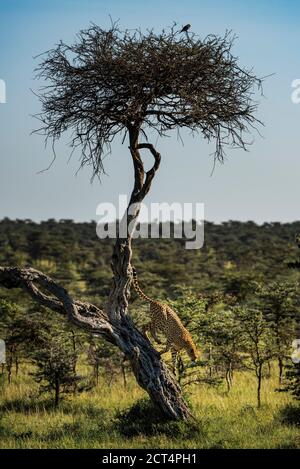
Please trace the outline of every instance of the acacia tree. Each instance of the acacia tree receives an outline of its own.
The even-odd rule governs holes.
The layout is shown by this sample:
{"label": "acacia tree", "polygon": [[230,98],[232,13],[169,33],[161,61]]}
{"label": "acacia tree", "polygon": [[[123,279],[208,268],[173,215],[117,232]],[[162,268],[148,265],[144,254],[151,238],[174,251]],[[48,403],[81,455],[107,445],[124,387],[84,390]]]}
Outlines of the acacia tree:
{"label": "acacia tree", "polygon": [[262,312],[256,309],[252,309],[237,307],[235,311],[236,318],[239,320],[242,335],[241,340],[241,351],[245,352],[249,354],[250,364],[250,369],[254,370],[257,382],[257,407],[261,408],[261,392],[262,382],[264,375],[264,367],[276,356],[275,347],[275,341],[271,330]]}
{"label": "acacia tree", "polygon": [[50,326],[45,318],[41,319],[39,312],[39,321],[37,321],[36,315],[24,311],[17,305],[9,301],[4,300],[0,300],[0,315],[1,319],[0,330],[0,335],[4,338],[6,349],[6,366],[8,383],[11,383],[13,367],[15,365],[15,373],[16,377],[18,374],[20,363],[26,359],[32,353],[34,349],[41,346],[41,331],[46,332]]}
{"label": "acacia tree", "polygon": [[[255,116],[257,104],[253,99],[254,89],[262,83],[251,71],[241,68],[236,57],[231,53],[233,39],[228,33],[223,37],[210,35],[203,39],[192,33],[181,35],[176,25],[157,34],[152,30],[143,33],[139,31],[120,31],[118,24],[113,23],[108,31],[94,25],[80,32],[75,43],[71,45],[61,42],[53,49],[45,53],[37,69],[37,76],[47,83],[38,93],[42,106],[39,116],[41,123],[40,131],[54,144],[65,132],[70,131],[70,143],[72,150],[81,149],[81,165],[91,165],[93,176],[100,176],[104,170],[103,157],[110,151],[112,142],[117,135],[128,141],[134,172],[134,185],[129,204],[123,220],[130,228],[125,235],[118,235],[112,258],[113,284],[105,311],[94,305],[73,300],[64,288],[42,273],[32,269],[0,268],[0,283],[7,288],[22,287],[38,302],[60,313],[67,313],[70,320],[93,333],[101,335],[120,348],[130,362],[138,383],[144,388],[166,416],[175,419],[187,419],[190,413],[175,379],[168,370],[158,353],[135,326],[128,312],[128,305],[132,276],[131,263],[131,238],[141,203],[149,191],[153,180],[160,165],[161,155],[147,137],[153,130],[161,137],[173,130],[187,129],[193,133],[201,133],[207,141],[216,140],[215,159],[222,161],[226,144],[246,149],[247,144],[245,134],[259,122]],[[146,172],[140,150],[149,150],[154,160],[153,167]]]}
{"label": "acacia tree", "polygon": [[54,391],[54,402],[56,408],[59,404],[61,393],[71,392],[75,390],[82,379],[76,372],[75,366],[77,358],[76,351],[74,351],[72,337],[70,334],[60,333],[57,330],[55,334],[51,333],[44,336],[43,347],[35,351],[33,355],[34,362],[36,366],[36,370],[32,374],[36,382],[40,384],[40,392]]}
{"label": "acacia tree", "polygon": [[[299,363],[300,355],[300,350],[296,343],[296,350],[293,351],[293,360],[289,362],[286,366],[286,370],[285,391],[289,391],[296,399],[300,400],[300,361]],[[297,260],[293,261],[288,264],[290,268],[300,269],[300,256]],[[295,331],[296,341],[300,338],[300,319],[298,314],[297,322],[297,326]],[[300,233],[296,237],[296,242],[299,249],[300,249]]]}
{"label": "acacia tree", "polygon": [[279,379],[279,385],[283,384],[284,368],[285,364],[290,355],[291,337],[295,337],[297,326],[297,319],[299,316],[299,310],[295,301],[296,289],[293,284],[273,282],[269,285],[263,286],[257,283],[256,295],[258,296],[262,303],[261,309],[267,322],[274,335],[274,339],[276,343],[276,351],[275,355],[278,361]]}

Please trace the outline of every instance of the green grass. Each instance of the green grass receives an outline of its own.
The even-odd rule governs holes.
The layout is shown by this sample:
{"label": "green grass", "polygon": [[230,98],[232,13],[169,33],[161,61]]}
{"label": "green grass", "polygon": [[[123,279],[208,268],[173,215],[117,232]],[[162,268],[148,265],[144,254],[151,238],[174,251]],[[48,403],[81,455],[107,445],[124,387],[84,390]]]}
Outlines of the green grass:
{"label": "green grass", "polygon": [[222,389],[215,389],[202,385],[189,389],[188,398],[193,408],[196,420],[187,424],[174,422],[162,422],[146,400],[146,394],[130,379],[126,390],[121,380],[110,385],[100,380],[98,388],[75,396],[69,395],[63,399],[58,410],[54,409],[49,395],[38,396],[37,388],[24,365],[19,378],[14,377],[12,385],[3,385],[0,400],[0,448],[300,448],[300,405],[287,394],[273,391],[277,386],[277,376],[264,380],[262,394],[262,408],[256,409],[256,394],[254,377],[247,373],[236,374],[233,389],[229,395]]}

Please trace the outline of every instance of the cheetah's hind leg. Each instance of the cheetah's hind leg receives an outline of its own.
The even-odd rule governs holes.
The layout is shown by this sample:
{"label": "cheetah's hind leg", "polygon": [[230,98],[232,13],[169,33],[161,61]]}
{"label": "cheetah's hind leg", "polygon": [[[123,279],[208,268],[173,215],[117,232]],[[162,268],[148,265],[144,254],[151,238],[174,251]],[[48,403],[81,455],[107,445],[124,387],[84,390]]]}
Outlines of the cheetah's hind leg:
{"label": "cheetah's hind leg", "polygon": [[171,350],[172,362],[172,371],[175,376],[176,376],[176,363],[178,352],[172,346],[172,342],[167,341],[165,349],[159,352],[161,356]]}
{"label": "cheetah's hind leg", "polygon": [[152,323],[150,321],[147,325],[146,323],[142,328],[142,331],[144,335],[145,335],[148,340],[150,340],[148,332],[150,332],[151,335],[154,340],[159,344],[161,344],[161,341],[156,334],[156,331]]}
{"label": "cheetah's hind leg", "polygon": [[172,343],[168,340],[167,340],[165,349],[164,349],[158,353],[160,353],[160,355],[162,355],[166,353],[171,349]]}
{"label": "cheetah's hind leg", "polygon": [[144,324],[142,328],[142,332],[145,337],[149,340],[148,330],[149,331],[150,331],[150,327],[151,323],[147,323],[149,324]]}
{"label": "cheetah's hind leg", "polygon": [[149,329],[150,327],[150,332],[154,340],[159,344],[161,344],[162,343],[160,339],[158,338],[154,324],[150,322],[150,324]]}

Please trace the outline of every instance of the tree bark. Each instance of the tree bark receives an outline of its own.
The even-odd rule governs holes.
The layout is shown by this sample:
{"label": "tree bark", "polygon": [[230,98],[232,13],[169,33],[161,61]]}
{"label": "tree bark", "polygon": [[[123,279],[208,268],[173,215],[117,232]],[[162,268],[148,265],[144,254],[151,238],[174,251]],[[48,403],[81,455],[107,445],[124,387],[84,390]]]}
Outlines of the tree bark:
{"label": "tree bark", "polygon": [[283,361],[280,355],[278,358],[279,377],[278,380],[279,381],[279,385],[281,386],[283,382],[283,374],[284,366]]}
{"label": "tree bark", "polygon": [[18,377],[19,367],[19,362],[18,355],[16,355],[15,360],[15,376]]}
{"label": "tree bark", "polygon": [[261,406],[261,392],[262,374],[262,364],[260,364],[258,365],[257,374],[257,407],[260,408]]}
{"label": "tree bark", "polygon": [[8,377],[8,384],[11,384],[13,367],[14,353],[14,346],[10,346],[12,347],[8,347],[9,354],[6,365],[7,369]]}
{"label": "tree bark", "polygon": [[233,374],[232,367],[232,363],[231,360],[226,371],[226,375],[227,391],[229,393],[232,387]]}
{"label": "tree bark", "polygon": [[124,359],[123,359],[121,364],[121,368],[123,379],[124,388],[128,387],[127,386],[126,368],[126,358],[124,355]]}
{"label": "tree bark", "polygon": [[[0,267],[0,285],[9,288],[22,288],[27,292],[40,304],[60,314],[66,314],[71,322],[93,334],[103,336],[107,340],[120,348],[130,362],[135,376],[139,385],[146,390],[154,403],[160,408],[164,415],[172,419],[188,419],[191,415],[187,405],[182,397],[181,390],[175,379],[162,360],[159,353],[154,349],[148,339],[142,335],[133,323],[129,315],[124,311],[119,320],[111,320],[108,314],[101,310],[96,306],[90,303],[73,300],[65,289],[56,283],[49,277],[41,272],[31,268],[24,269],[9,267]],[[37,287],[36,283],[42,287],[43,291]],[[44,293],[45,289],[52,295]]]}
{"label": "tree bark", "polygon": [[7,363],[8,380],[8,384],[11,384],[12,370],[12,360],[10,357]]}
{"label": "tree bark", "polygon": [[[77,369],[76,371],[78,356],[77,351],[76,336],[74,330],[71,330],[71,334],[73,353],[73,373],[75,377],[77,374]],[[74,380],[73,389],[73,393],[75,394],[77,390],[77,382],[78,381]]]}
{"label": "tree bark", "polygon": [[98,386],[99,382],[99,362],[97,361],[94,366],[94,373],[96,380],[96,386]]}
{"label": "tree bark", "polygon": [[[129,130],[130,150],[134,168],[134,186],[131,196],[129,205],[123,218],[120,229],[127,225],[126,234],[120,232],[116,241],[112,258],[113,284],[105,313],[94,305],[73,300],[65,289],[56,283],[49,277],[41,272],[30,268],[24,269],[8,267],[0,267],[0,285],[9,288],[22,288],[41,304],[59,313],[66,314],[71,322],[96,335],[101,335],[110,342],[119,347],[129,361],[138,384],[148,393],[151,399],[160,409],[166,418],[181,420],[186,420],[192,416],[190,411],[184,399],[180,388],[175,378],[167,368],[160,355],[152,346],[150,342],[135,326],[128,312],[128,306],[132,276],[131,261],[132,252],[131,247],[131,239],[140,209],[140,204],[150,189],[151,183],[160,164],[160,155],[150,143],[138,143],[139,128],[131,126]],[[154,165],[149,171],[145,172],[139,150],[148,149],[154,158]],[[45,289],[51,296],[44,293]],[[37,288],[36,282],[42,289]]]}

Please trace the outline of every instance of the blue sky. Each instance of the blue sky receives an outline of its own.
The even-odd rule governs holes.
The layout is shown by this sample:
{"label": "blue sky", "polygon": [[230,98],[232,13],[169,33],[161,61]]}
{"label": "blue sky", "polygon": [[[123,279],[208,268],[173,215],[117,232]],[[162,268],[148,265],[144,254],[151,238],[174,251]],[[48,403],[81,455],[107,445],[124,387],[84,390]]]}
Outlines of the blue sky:
{"label": "blue sky", "polygon": [[158,31],[176,21],[180,24],[191,23],[193,31],[204,37],[207,33],[223,34],[228,28],[239,36],[233,50],[240,58],[241,65],[254,68],[255,73],[260,76],[276,73],[266,80],[264,87],[265,97],[261,99],[259,116],[265,123],[262,138],[254,134],[254,142],[247,153],[237,150],[227,151],[228,158],[224,165],[217,165],[211,178],[212,160],[210,156],[212,149],[200,136],[194,139],[184,134],[184,147],[174,137],[157,143],[162,156],[162,166],[146,202],[203,202],[205,206],[205,218],[217,222],[230,219],[264,221],[290,221],[299,219],[300,175],[299,140],[300,105],[293,104],[290,97],[292,80],[300,77],[299,27],[300,3],[295,1],[257,1],[247,2],[234,0],[172,1],[69,0],[35,1],[2,0],[0,6],[0,78],[7,82],[7,103],[0,106],[0,217],[41,219],[54,218],[72,218],[76,220],[96,219],[96,207],[101,202],[116,202],[119,194],[129,193],[132,185],[131,163],[127,148],[118,142],[113,146],[113,153],[106,161],[107,176],[103,177],[101,185],[96,180],[91,186],[89,168],[84,169],[75,175],[79,165],[77,156],[68,162],[69,151],[64,140],[57,147],[57,159],[49,171],[37,173],[48,166],[52,158],[51,148],[44,149],[43,138],[29,133],[39,124],[30,116],[39,111],[39,103],[29,89],[37,89],[39,83],[33,79],[36,62],[32,57],[50,48],[61,39],[72,42],[77,31],[84,28],[92,21],[104,27],[109,25],[109,14],[125,28],[149,28],[153,26]]}

